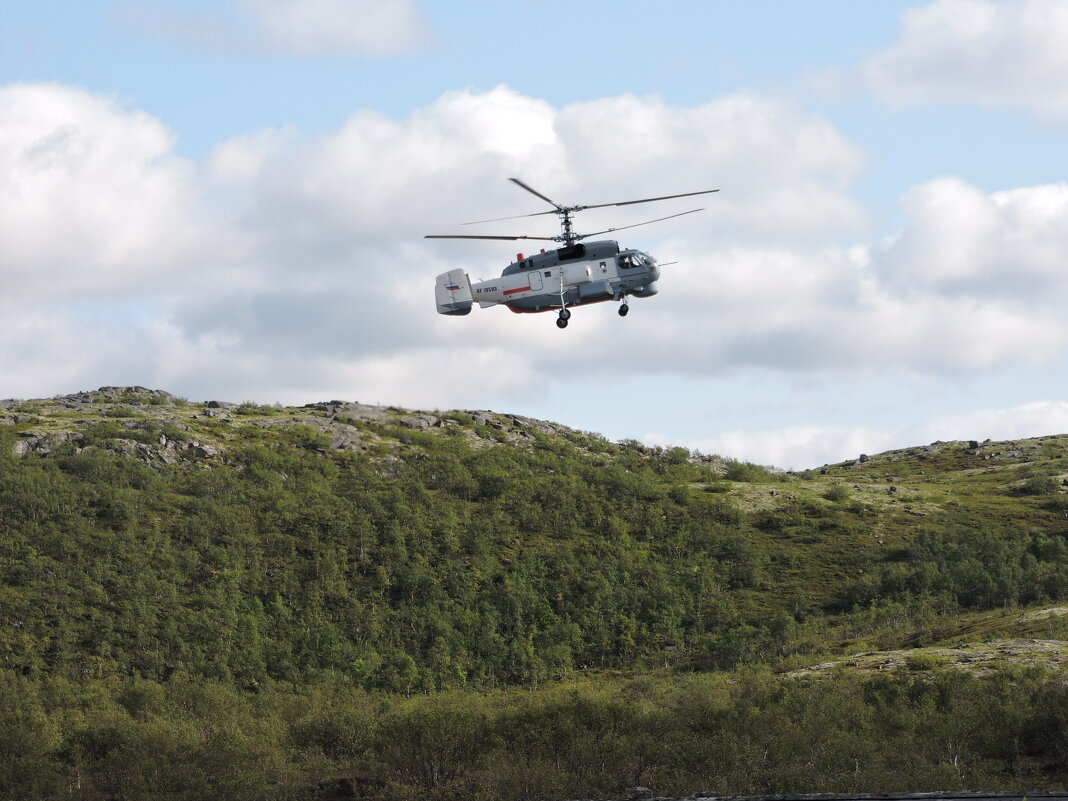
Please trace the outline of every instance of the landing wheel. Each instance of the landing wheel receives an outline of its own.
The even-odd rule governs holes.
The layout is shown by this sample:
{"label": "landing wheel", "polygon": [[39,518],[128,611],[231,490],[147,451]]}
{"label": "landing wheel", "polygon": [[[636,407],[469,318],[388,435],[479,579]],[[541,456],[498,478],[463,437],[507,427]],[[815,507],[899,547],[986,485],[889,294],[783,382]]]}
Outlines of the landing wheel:
{"label": "landing wheel", "polygon": [[558,328],[563,329],[568,326],[568,319],[562,316],[557,319],[556,324]]}
{"label": "landing wheel", "polygon": [[625,317],[629,312],[629,308],[628,304],[624,303],[618,308],[618,313],[620,317]]}
{"label": "landing wheel", "polygon": [[570,319],[571,313],[569,309],[563,307],[559,314],[560,318],[566,320]]}

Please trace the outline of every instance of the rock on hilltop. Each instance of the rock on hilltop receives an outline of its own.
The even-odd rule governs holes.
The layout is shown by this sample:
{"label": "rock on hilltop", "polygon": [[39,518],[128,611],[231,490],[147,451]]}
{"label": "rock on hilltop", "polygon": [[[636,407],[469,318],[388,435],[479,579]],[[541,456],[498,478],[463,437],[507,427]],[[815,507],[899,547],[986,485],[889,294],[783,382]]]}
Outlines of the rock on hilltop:
{"label": "rock on hilltop", "polygon": [[321,450],[379,451],[387,441],[375,430],[384,427],[415,432],[456,426],[477,445],[497,442],[532,443],[538,435],[554,436],[580,433],[562,426],[517,415],[499,414],[488,410],[435,413],[337,400],[311,403],[298,407],[273,406],[217,400],[191,402],[162,390],[136,386],[108,386],[45,399],[0,399],[0,425],[12,426],[17,436],[14,448],[16,454],[50,455],[58,449],[105,448],[139,456],[143,461],[169,463],[218,457],[250,431],[297,430]]}

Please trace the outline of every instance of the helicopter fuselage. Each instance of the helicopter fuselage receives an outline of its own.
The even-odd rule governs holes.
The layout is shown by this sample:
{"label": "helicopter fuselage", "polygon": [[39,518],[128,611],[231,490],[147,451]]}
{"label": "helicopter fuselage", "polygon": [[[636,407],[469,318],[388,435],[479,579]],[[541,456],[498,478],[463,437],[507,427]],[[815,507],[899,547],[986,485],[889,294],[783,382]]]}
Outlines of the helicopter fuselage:
{"label": "helicopter fuselage", "polygon": [[660,271],[655,258],[639,250],[620,249],[618,242],[610,240],[573,244],[527,256],[517,254],[517,260],[504,269],[499,278],[471,283],[465,271],[453,270],[438,277],[437,305],[439,313],[454,315],[468,314],[474,302],[483,308],[503,304],[516,313],[561,311],[570,307],[611,300],[622,301],[626,296],[647,297],[656,294]]}
{"label": "helicopter fuselage", "polygon": [[[595,236],[688,215],[703,210],[694,209],[643,222],[589,233],[577,233],[572,226],[572,216],[580,211],[611,206],[627,206],[708,194],[719,191],[715,189],[593,205],[562,205],[515,178],[510,178],[513,183],[551,205],[553,210],[518,216],[527,217],[556,214],[561,224],[561,234],[556,236],[525,235],[427,234],[427,239],[544,240],[563,243],[561,247],[526,257],[521,252],[497,279],[472,283],[464,269],[455,269],[437,276],[435,291],[438,312],[447,315],[467,315],[476,301],[482,307],[504,305],[518,313],[533,313],[554,310],[558,312],[557,327],[566,328],[571,314],[570,307],[610,300],[622,301],[617,312],[622,317],[629,313],[626,296],[647,297],[656,294],[660,268],[655,258],[639,250],[621,250],[615,240],[580,242]],[[518,217],[502,217],[464,224],[489,223]]]}

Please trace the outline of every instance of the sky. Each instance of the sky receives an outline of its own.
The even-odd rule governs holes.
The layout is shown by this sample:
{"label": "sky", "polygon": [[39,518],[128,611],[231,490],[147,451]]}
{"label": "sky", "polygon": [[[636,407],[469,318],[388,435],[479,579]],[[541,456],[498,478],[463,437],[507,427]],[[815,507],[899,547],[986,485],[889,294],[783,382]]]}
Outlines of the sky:
{"label": "sky", "polygon": [[[688,448],[787,469],[802,469],[937,440],[1015,438],[1068,432],[1068,48],[1068,4],[1060,0],[811,0],[799,4],[767,0],[571,0],[40,0],[6,4],[0,20],[0,397],[38,398],[109,385],[143,385],[195,400],[296,404],[340,399],[426,410],[488,409],[545,419],[617,439]],[[566,330],[556,328],[554,314],[516,315],[495,307],[457,318],[435,314],[434,277],[459,266],[476,281],[498,275],[524,244],[424,239],[427,233],[470,233],[464,222],[544,211],[546,205],[507,180],[514,176],[562,204],[596,204],[711,189],[716,195],[588,211],[575,218],[578,232],[624,226],[702,206],[704,211],[618,233],[620,245],[645,250],[665,263],[658,296],[633,300],[626,319],[609,303],[577,308]],[[478,233],[555,235],[555,217],[481,225]]]}

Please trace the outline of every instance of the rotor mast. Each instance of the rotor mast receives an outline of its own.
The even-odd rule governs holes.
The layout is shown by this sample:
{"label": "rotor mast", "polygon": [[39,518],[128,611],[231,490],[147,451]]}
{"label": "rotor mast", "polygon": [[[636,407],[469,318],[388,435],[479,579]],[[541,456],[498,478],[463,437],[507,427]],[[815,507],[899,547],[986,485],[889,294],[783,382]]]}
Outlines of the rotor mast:
{"label": "rotor mast", "polygon": [[[562,230],[561,239],[566,246],[572,245],[578,240],[573,231],[571,213],[572,209],[566,207],[557,211],[561,221]],[[581,210],[577,208],[573,210]]]}
{"label": "rotor mast", "polygon": [[587,207],[581,205],[571,206],[564,206],[556,202],[532,188],[517,178],[510,178],[509,180],[553,206],[560,219],[563,234],[553,238],[569,246],[574,244],[581,238],[573,232],[572,213],[583,210]]}

